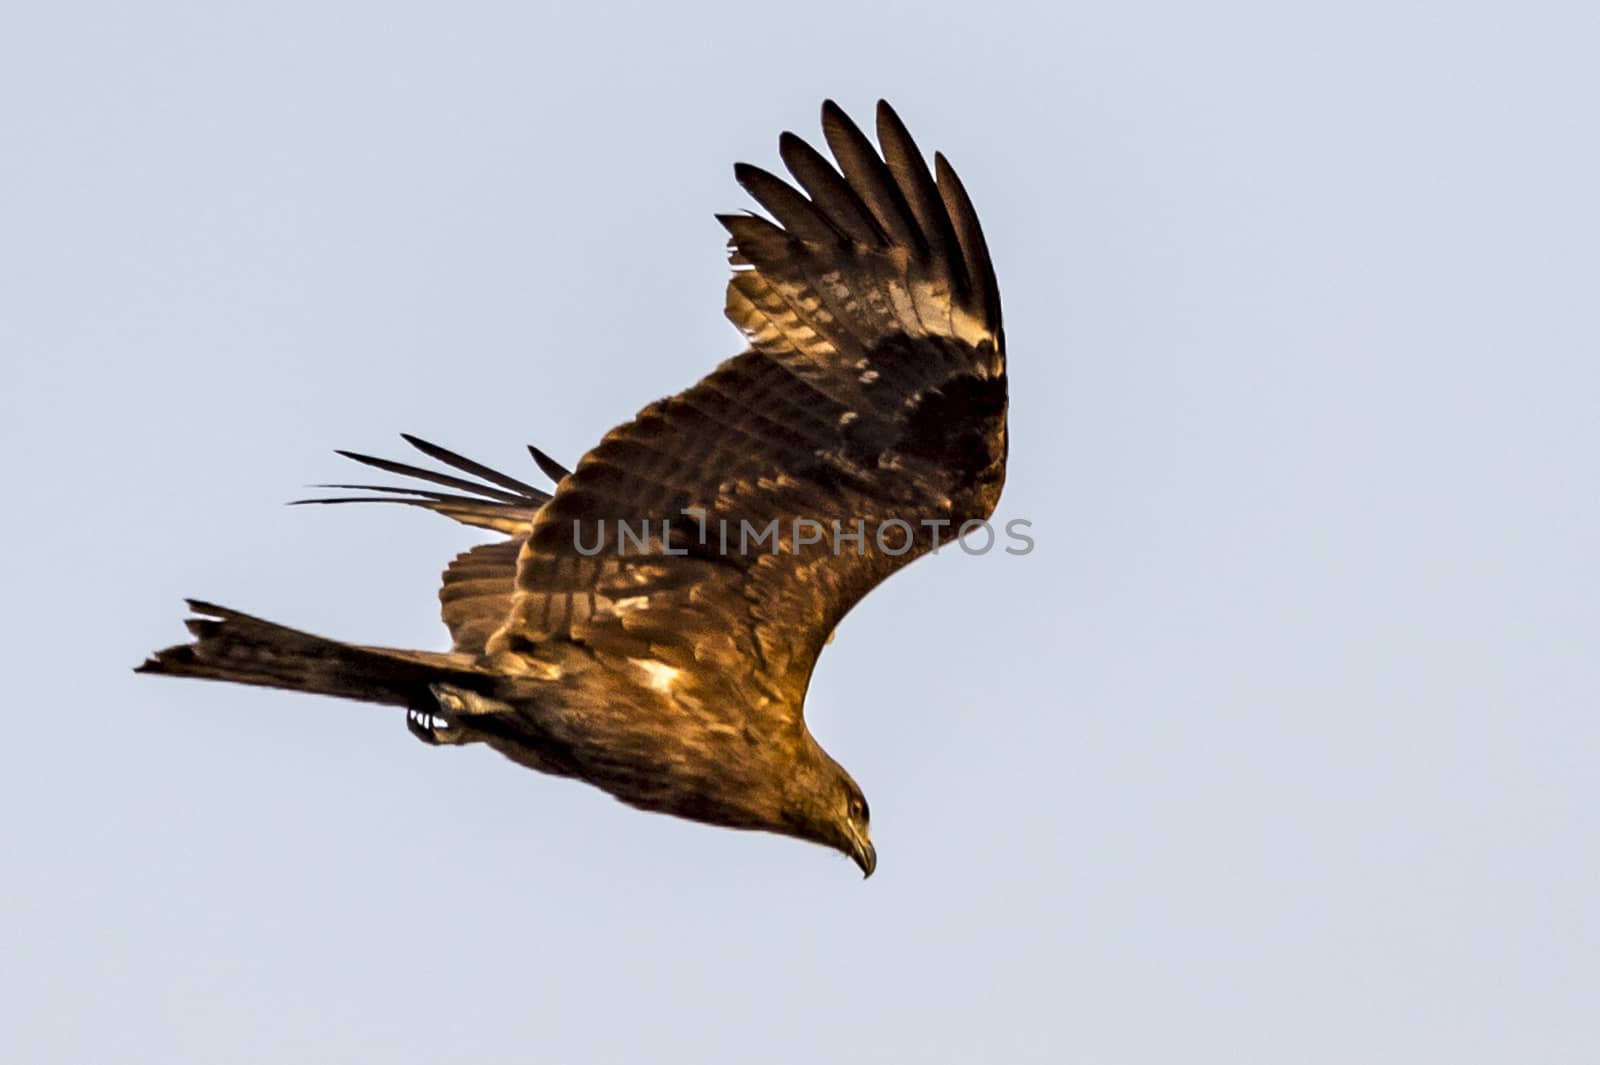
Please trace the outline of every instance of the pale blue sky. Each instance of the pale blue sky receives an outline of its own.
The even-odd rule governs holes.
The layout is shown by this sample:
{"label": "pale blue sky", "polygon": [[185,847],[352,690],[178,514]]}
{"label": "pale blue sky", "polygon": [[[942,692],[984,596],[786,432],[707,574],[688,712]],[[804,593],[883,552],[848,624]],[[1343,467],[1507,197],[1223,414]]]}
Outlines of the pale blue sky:
{"label": "pale blue sky", "polygon": [[[1592,1062],[1600,1059],[1600,783],[1600,389],[1597,11],[1593,4],[657,5],[61,5],[11,9],[0,24],[0,431],[7,494],[0,645],[8,649],[0,812],[0,1058],[12,1062],[972,1062]],[[811,690],[810,722],[871,798],[881,867],[870,883],[825,849],[638,814],[588,788],[527,773],[487,751],[429,750],[408,736],[398,711],[131,674],[145,652],[181,639],[182,596],[199,595],[331,636],[439,648],[435,575],[474,535],[418,512],[282,507],[308,483],[351,476],[333,447],[395,453],[404,430],[527,473],[525,441],[570,461],[645,402],[685,386],[739,346],[720,314],[725,264],[714,211],[745,207],[730,163],[775,164],[780,129],[814,135],[825,95],[862,116],[880,94],[958,166],[983,216],[1004,291],[1013,381],[1011,474],[999,517],[1034,521],[1035,553],[925,560],[875,594],[844,625]]]}

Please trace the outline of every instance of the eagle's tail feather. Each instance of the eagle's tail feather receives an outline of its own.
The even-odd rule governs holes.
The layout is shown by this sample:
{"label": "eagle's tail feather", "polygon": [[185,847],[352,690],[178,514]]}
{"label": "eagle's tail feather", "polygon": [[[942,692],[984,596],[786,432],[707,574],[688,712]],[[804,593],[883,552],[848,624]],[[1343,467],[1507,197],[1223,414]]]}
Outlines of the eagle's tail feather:
{"label": "eagle's tail feather", "polygon": [[303,632],[209,603],[189,599],[188,606],[196,615],[185,622],[195,640],[157,652],[135,670],[139,672],[214,679],[407,707],[432,704],[430,685],[444,682],[470,688],[482,688],[488,676],[474,666],[472,655],[409,651],[352,645]]}

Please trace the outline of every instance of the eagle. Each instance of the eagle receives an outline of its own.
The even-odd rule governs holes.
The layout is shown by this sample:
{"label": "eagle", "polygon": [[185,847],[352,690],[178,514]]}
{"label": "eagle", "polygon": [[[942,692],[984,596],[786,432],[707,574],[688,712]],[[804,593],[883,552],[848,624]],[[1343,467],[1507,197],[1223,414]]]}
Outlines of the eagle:
{"label": "eagle", "polygon": [[736,164],[734,177],[764,211],[721,215],[733,268],[724,309],[748,345],[687,390],[651,404],[608,434],[570,470],[531,446],[532,460],[555,485],[550,492],[411,435],[403,439],[450,472],[344,451],[344,457],[412,481],[398,488],[346,483],[321,487],[359,493],[297,502],[392,502],[421,508],[504,536],[461,553],[444,570],[440,599],[452,650],[431,652],[352,644],[309,634],[207,602],[189,600],[191,642],[155,652],[137,671],[272,687],[402,707],[409,730],[428,745],[485,744],[529,769],[586,782],[635,807],[723,827],[775,832],[839,850],[870,877],[876,866],[867,802],[855,779],[814,740],[804,720],[805,695],[820,654],[845,614],[885,578],[991,516],[1002,492],[1008,451],[1005,347],[996,277],[973,204],[952,166],[937,152],[931,170],[894,109],[880,100],[876,113],[877,146],[832,100],[822,105],[821,126],[832,161],[795,134],[782,133],[778,150],[792,181],[750,164]]}

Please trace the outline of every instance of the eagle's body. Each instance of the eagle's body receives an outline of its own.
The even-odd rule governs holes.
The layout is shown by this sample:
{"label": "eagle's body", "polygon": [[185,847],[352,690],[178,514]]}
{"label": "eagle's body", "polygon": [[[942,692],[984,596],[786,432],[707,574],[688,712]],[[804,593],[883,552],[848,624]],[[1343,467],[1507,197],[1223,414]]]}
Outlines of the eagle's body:
{"label": "eagle's body", "polygon": [[1002,487],[1007,449],[1005,365],[998,292],[976,215],[952,170],[938,157],[936,182],[892,110],[879,104],[880,156],[844,114],[829,103],[822,119],[839,171],[790,133],[779,147],[803,194],[764,171],[740,165],[736,176],[773,217],[724,216],[737,269],[728,289],[727,312],[751,346],[687,391],[652,405],[610,433],[569,473],[535,450],[540,467],[559,482],[553,495],[413,437],[408,441],[474,480],[363,456],[350,457],[437,487],[386,489],[384,499],[417,505],[511,537],[464,552],[446,570],[441,598],[454,649],[445,654],[350,646],[195,602],[194,643],[159,652],[141,669],[309,691],[406,707],[411,730],[430,743],[484,742],[532,769],[584,779],[632,805],[720,825],[781,832],[841,849],[870,873],[875,862],[860,788],[812,739],[803,721],[804,696],[818,655],[842,616],[884,578],[993,511]]}

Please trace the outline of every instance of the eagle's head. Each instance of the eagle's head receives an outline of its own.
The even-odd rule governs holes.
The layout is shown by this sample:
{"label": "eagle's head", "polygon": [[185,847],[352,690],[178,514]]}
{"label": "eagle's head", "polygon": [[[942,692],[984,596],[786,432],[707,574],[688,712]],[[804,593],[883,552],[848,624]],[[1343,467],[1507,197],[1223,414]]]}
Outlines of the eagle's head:
{"label": "eagle's head", "polygon": [[842,844],[835,844],[857,863],[865,877],[870,877],[876,866],[876,852],[870,837],[870,812],[865,798],[860,789],[846,773],[843,781],[847,785],[845,803],[842,814],[836,822]]}
{"label": "eagle's head", "polygon": [[868,878],[876,868],[876,852],[870,836],[870,811],[862,790],[850,774],[810,740],[812,757],[803,760],[810,763],[804,770],[793,774],[783,813],[786,832],[836,849],[852,859]]}

